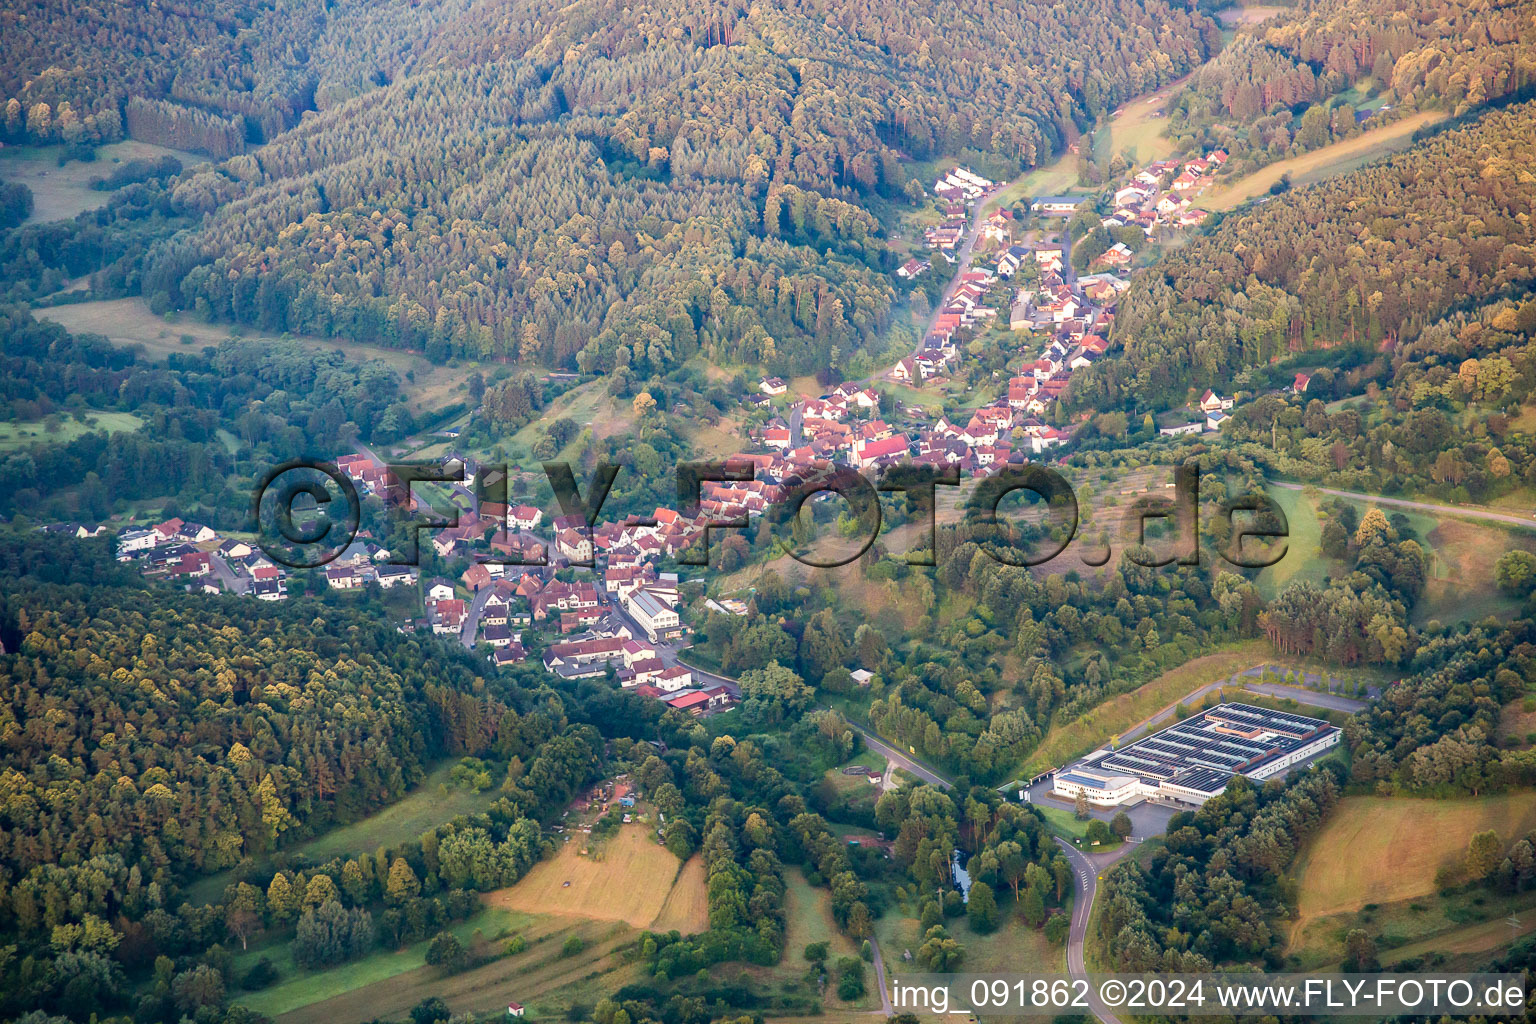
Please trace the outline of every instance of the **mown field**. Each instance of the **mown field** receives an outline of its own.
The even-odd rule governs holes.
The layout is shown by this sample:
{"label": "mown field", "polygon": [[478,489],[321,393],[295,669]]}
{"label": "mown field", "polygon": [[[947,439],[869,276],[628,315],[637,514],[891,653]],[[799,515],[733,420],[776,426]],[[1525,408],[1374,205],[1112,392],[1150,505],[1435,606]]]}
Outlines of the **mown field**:
{"label": "mown field", "polygon": [[[635,945],[641,929],[678,930],[686,934],[707,929],[707,884],[699,856],[683,863],[655,841],[650,827],[636,824],[579,854],[585,839],[576,834],[550,859],[540,862],[516,885],[484,895],[484,910],[451,929],[481,965],[451,976],[425,963],[426,941],[395,951],[379,951],[360,961],[317,972],[306,972],[293,963],[284,944],[265,951],[282,974],[277,985],[235,1000],[284,1024],[354,1024],[375,1019],[401,1019],[423,998],[440,995],[455,1012],[493,1012],[513,1000],[529,1006],[531,1015],[561,1015],[573,1004],[591,1005],[594,991],[610,991],[640,978]],[[264,951],[254,948],[237,960],[237,968],[247,968]],[[508,954],[508,944],[516,935],[526,945],[521,953]],[[563,948],[573,936],[582,943],[575,953]]]}
{"label": "mown field", "polygon": [[1536,792],[1517,792],[1470,799],[1442,800],[1387,797],[1349,797],[1342,801],[1321,833],[1309,845],[1294,872],[1300,881],[1299,930],[1311,919],[1356,910],[1373,903],[1382,904],[1424,897],[1435,891],[1437,872],[1460,864],[1473,833],[1494,828],[1507,844],[1536,827]]}
{"label": "mown field", "polygon": [[1163,113],[1166,105],[1177,93],[1183,82],[1187,80],[1186,76],[1154,93],[1125,104],[1099,135],[1104,139],[1103,152],[1095,152],[1102,158],[1128,152],[1133,154],[1135,164],[1142,165],[1170,156],[1174,148],[1172,140],[1163,134],[1168,122]]}
{"label": "mown field", "polygon": [[118,412],[89,412],[83,424],[71,416],[60,415],[56,430],[49,430],[45,421],[0,423],[0,452],[41,443],[65,443],[92,431],[105,430],[110,433],[135,432],[142,427],[143,421],[132,413]]}
{"label": "mown field", "polygon": [[[34,317],[55,321],[74,333],[94,333],[125,347],[140,346],[147,358],[159,360],[170,354],[194,352],[205,346],[216,346],[232,336],[228,325],[203,323],[189,316],[180,316],[173,322],[152,313],[141,298],[122,298],[34,309]],[[455,402],[467,401],[467,379],[475,365],[448,366],[430,361],[421,354],[357,342],[290,334],[286,337],[307,347],[329,351],[339,349],[354,360],[380,359],[399,372],[409,405],[416,411],[439,409]],[[241,329],[240,337],[258,340],[276,341],[280,336],[252,329]]]}
{"label": "mown field", "polygon": [[[443,998],[454,1012],[501,1012],[510,1000],[525,1004],[533,1018],[562,1015],[572,1004],[593,1005],[599,992],[612,991],[641,977],[632,951],[639,932],[622,923],[543,915],[529,917],[526,927],[514,930],[529,944],[523,953],[502,957],[453,976],[409,956],[406,970],[396,970],[384,977],[362,977],[375,961],[403,955],[383,952],[359,964],[347,965],[307,980],[311,988],[293,990],[293,995],[310,997],[304,1004],[275,1012],[259,999],[246,1001],[251,1008],[272,1015],[279,1024],[356,1024],[377,1019],[398,1020],[407,1018],[410,1008],[432,996]],[[511,937],[504,934],[470,942],[474,955],[496,955]],[[581,951],[568,955],[563,952],[564,943],[573,936],[582,940]],[[366,999],[359,991],[366,986]]]}
{"label": "mown field", "polygon": [[[1476,621],[1488,615],[1511,615],[1519,604],[1488,584],[1499,556],[1515,548],[1536,552],[1536,532],[1511,528],[1495,523],[1382,505],[1381,509],[1390,517],[1403,515],[1430,559],[1425,589],[1414,611],[1414,620],[1420,624],[1435,618],[1444,622]],[[1324,556],[1320,549],[1323,518],[1318,506],[1336,500],[1331,496],[1284,488],[1271,488],[1269,494],[1286,514],[1289,532],[1285,557],[1259,574],[1258,583],[1265,596],[1271,599],[1292,583],[1308,580],[1320,584],[1341,567]],[[1368,501],[1350,501],[1361,515],[1372,506]]]}
{"label": "mown field", "polygon": [[1288,174],[1294,186],[1306,185],[1353,170],[1372,160],[1408,148],[1415,132],[1446,117],[1442,111],[1421,111],[1380,128],[1367,131],[1358,136],[1301,155],[1276,162],[1240,178],[1216,186],[1194,201],[1197,206],[1213,211],[1228,210],[1247,200],[1266,194],[1270,188]]}
{"label": "mown field", "polygon": [[[1344,955],[1344,940],[1350,929],[1363,928],[1377,940],[1379,958],[1386,967],[1407,960],[1425,967],[1469,966],[1471,955],[1494,949],[1536,928],[1527,915],[1536,905],[1536,892],[1507,897],[1480,887],[1439,889],[1434,882],[1442,868],[1459,868],[1471,834],[1492,827],[1508,845],[1536,824],[1536,792],[1449,801],[1397,798],[1351,797],[1343,801],[1322,833],[1307,846],[1294,871],[1300,894],[1298,917],[1291,925],[1286,954],[1295,969],[1314,970],[1338,964]],[[1512,914],[1519,923],[1512,929],[1507,920]]]}
{"label": "mown field", "polygon": [[[707,927],[703,871],[701,861],[689,871],[671,852],[657,843],[652,829],[638,824],[621,828],[613,838],[591,847],[587,855],[581,854],[586,840],[577,833],[559,848],[554,857],[540,862],[515,886],[487,894],[485,900],[490,906],[515,911],[552,914],[626,923],[635,928],[657,927],[690,933]],[[669,918],[664,927],[658,922],[665,912]]]}

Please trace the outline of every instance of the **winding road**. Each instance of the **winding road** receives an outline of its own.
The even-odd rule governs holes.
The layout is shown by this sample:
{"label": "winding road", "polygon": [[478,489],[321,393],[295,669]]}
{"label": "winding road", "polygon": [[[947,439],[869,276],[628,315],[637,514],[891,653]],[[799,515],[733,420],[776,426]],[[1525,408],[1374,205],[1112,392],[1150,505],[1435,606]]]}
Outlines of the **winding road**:
{"label": "winding road", "polygon": [[[1085,960],[1085,943],[1098,883],[1104,870],[1127,855],[1132,846],[1124,843],[1118,850],[1103,854],[1086,854],[1061,838],[1056,836],[1056,841],[1066,855],[1078,882],[1078,890],[1074,903],[1067,947],[1068,975],[1087,979],[1088,973]],[[1089,1008],[1102,1024],[1122,1024],[1121,1019],[1102,1003],[1094,986],[1090,985],[1088,989]]]}

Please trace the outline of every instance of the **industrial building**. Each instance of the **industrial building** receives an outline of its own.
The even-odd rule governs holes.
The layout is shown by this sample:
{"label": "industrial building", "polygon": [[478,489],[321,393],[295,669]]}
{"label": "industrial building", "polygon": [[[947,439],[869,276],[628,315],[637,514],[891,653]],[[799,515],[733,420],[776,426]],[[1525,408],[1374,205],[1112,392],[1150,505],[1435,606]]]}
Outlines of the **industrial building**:
{"label": "industrial building", "polygon": [[1223,792],[1235,774],[1262,781],[1339,744],[1341,732],[1324,720],[1238,703],[1224,703],[1152,734],[1118,750],[1098,751],[1058,772],[1053,779],[1053,793],[1074,801],[1080,793],[1092,804],[1111,806],[1135,803],[1148,798],[1198,805]]}

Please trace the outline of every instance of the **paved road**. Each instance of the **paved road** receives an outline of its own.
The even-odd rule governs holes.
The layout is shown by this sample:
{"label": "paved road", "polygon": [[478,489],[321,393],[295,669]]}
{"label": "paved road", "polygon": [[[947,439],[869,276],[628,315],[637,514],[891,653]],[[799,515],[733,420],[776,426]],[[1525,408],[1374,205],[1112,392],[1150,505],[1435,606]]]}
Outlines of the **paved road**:
{"label": "paved road", "polygon": [[462,624],[460,640],[463,646],[471,649],[475,646],[480,619],[482,618],[483,610],[493,593],[493,586],[488,585],[481,588],[475,595],[467,611],[464,623]]}
{"label": "paved road", "polygon": [[[1503,513],[1476,506],[1454,506],[1389,497],[1322,487],[1316,487],[1318,491],[1327,495],[1438,514],[1446,514],[1497,522],[1536,530],[1536,515]],[[1289,490],[1300,490],[1310,485],[1287,482],[1272,481],[1273,486]]]}
{"label": "paved road", "polygon": [[243,594],[248,593],[251,583],[251,576],[237,574],[231,569],[226,561],[215,552],[211,557],[211,565],[214,573],[219,580],[224,591],[228,593]]}
{"label": "paved road", "polygon": [[947,789],[952,788],[953,783],[938,772],[921,763],[912,756],[899,750],[862,725],[849,720],[848,725],[862,736],[869,747],[885,756],[889,762],[909,772],[925,782]]}
{"label": "paved road", "polygon": [[877,983],[877,988],[880,994],[882,1006],[881,1011],[886,1018],[894,1017],[895,1013],[890,997],[890,993],[886,983],[886,975],[884,962],[877,938],[871,933],[869,940],[871,944],[872,960]]}
{"label": "paved road", "polygon": [[1333,694],[1315,692],[1285,685],[1253,682],[1247,682],[1244,687],[1251,691],[1281,698],[1293,699],[1300,703],[1317,707],[1353,713],[1364,709],[1369,706],[1369,701]]}
{"label": "paved road", "polygon": [[[1077,878],[1078,891],[1074,904],[1067,946],[1068,975],[1087,978],[1084,948],[1098,881],[1104,870],[1128,854],[1132,847],[1128,844],[1110,853],[1092,855],[1084,853],[1058,836],[1055,840],[1065,853]],[[1121,1020],[1099,999],[1096,991],[1090,986],[1088,997],[1090,1009],[1103,1024],[1122,1024]]]}

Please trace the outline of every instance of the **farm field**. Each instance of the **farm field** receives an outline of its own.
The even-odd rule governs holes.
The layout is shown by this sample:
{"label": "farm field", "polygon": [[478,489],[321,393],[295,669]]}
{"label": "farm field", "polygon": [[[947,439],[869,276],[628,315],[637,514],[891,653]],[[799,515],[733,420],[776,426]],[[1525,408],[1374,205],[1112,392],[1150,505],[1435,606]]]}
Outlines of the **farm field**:
{"label": "farm field", "polygon": [[[547,1013],[560,1013],[574,1002],[589,1002],[594,978],[608,991],[638,979],[640,970],[630,951],[642,927],[693,933],[707,929],[707,888],[701,857],[683,863],[654,841],[648,826],[627,826],[597,848],[602,859],[579,856],[580,837],[573,837],[555,856],[536,865],[517,885],[482,896],[486,909],[451,929],[474,955],[489,962],[451,977],[425,964],[426,941],[397,952],[378,952],[362,961],[306,974],[285,957],[274,959],[285,980],[240,1001],[284,1024],[348,1024],[375,1019],[398,1019],[423,998],[438,994],[457,1012],[492,1010],[513,999]],[[505,943],[516,934],[527,944],[522,953],[505,955]],[[584,948],[568,956],[561,947],[574,935]],[[366,1006],[353,994],[364,987],[369,991]]]}
{"label": "farm field", "polygon": [[[279,972],[279,982],[255,993],[237,994],[232,1000],[266,1015],[277,1017],[366,986],[372,986],[401,974],[424,967],[427,939],[398,950],[380,950],[360,960],[321,971],[307,972],[292,959],[286,941],[280,940],[255,946],[234,956],[233,969],[237,976],[245,972],[262,956],[268,957]],[[477,940],[511,931],[525,932],[537,919],[498,912],[482,912],[447,929],[468,946]]]}
{"label": "farm field", "polygon": [[[529,917],[527,927],[514,929],[528,943],[524,952],[494,960],[450,977],[411,956],[409,966],[380,978],[356,978],[375,959],[402,956],[383,952],[361,964],[345,965],[305,981],[334,978],[339,991],[318,988],[289,993],[309,1000],[276,1013],[258,998],[248,1000],[246,1005],[275,1017],[279,1024],[356,1024],[377,1019],[406,1019],[410,1008],[431,995],[444,999],[454,1013],[498,1011],[510,1001],[523,1002],[534,1016],[554,1017],[576,1002],[591,1006],[594,991],[611,991],[639,979],[639,967],[628,954],[639,933],[620,923],[543,916]],[[469,944],[475,955],[496,955],[505,930]],[[563,942],[574,936],[582,941],[582,951],[568,956],[562,952]],[[367,1000],[359,999],[357,991],[366,985]]]}
{"label": "farm field", "polygon": [[1309,919],[1360,909],[1370,903],[1382,904],[1428,896],[1436,890],[1436,874],[1443,868],[1458,865],[1473,833],[1492,828],[1508,843],[1536,827],[1536,792],[1527,791],[1454,801],[1379,797],[1350,797],[1342,800],[1322,832],[1313,839],[1295,869],[1300,891],[1297,934],[1304,930]]}
{"label": "farm field", "polygon": [[1231,209],[1244,201],[1264,194],[1285,175],[1290,174],[1293,185],[1307,185],[1357,168],[1373,159],[1403,150],[1409,146],[1416,131],[1444,118],[1444,113],[1436,111],[1421,111],[1385,126],[1311,152],[1280,161],[1212,189],[1194,202],[1202,208],[1215,211]]}
{"label": "farm field", "polygon": [[105,430],[110,433],[137,432],[144,423],[131,412],[87,412],[85,424],[68,415],[60,414],[59,428],[50,432],[44,422],[0,422],[0,452],[41,443],[65,443],[95,430]]}
{"label": "farm field", "polygon": [[[215,346],[232,337],[228,325],[203,323],[191,317],[181,317],[174,323],[152,313],[140,297],[87,302],[35,309],[32,314],[39,320],[51,320],[76,333],[94,333],[125,347],[140,346],[149,359],[162,359],[172,353],[188,353],[207,346]],[[411,408],[417,411],[437,409],[456,401],[468,401],[466,380],[474,364],[453,367],[431,362],[421,354],[357,342],[289,334],[290,339],[302,345],[327,351],[339,349],[355,360],[379,359],[399,372]],[[240,337],[260,341],[280,341],[279,335],[243,328]],[[181,342],[184,335],[194,339],[190,346]]]}
{"label": "farm field", "polygon": [[[485,895],[487,904],[504,909],[626,923],[635,928],[648,928],[666,911],[680,922],[670,925],[688,933],[706,926],[702,868],[687,872],[672,853],[657,843],[650,828],[639,824],[621,828],[613,838],[594,846],[594,856],[581,856],[582,836],[575,835],[560,847],[553,858],[539,862],[514,886]],[[673,900],[673,894],[680,886],[686,891]],[[696,900],[686,892],[695,889]]]}
{"label": "farm field", "polygon": [[90,187],[91,180],[109,176],[120,161],[124,162],[135,159],[156,159],[165,155],[175,156],[187,168],[209,161],[207,157],[131,140],[96,147],[97,159],[90,163],[71,161],[61,168],[57,162],[63,146],[8,146],[0,151],[0,180],[25,184],[33,193],[34,209],[27,223],[70,219],[83,212],[106,206],[112,192],[95,190]]}
{"label": "farm field", "polygon": [[1024,779],[1072,760],[1094,749],[1205,684],[1228,678],[1236,672],[1264,662],[1273,652],[1265,640],[1252,640],[1231,645],[1170,670],[1133,691],[1112,698],[1086,714],[1051,728],[1018,774]]}

